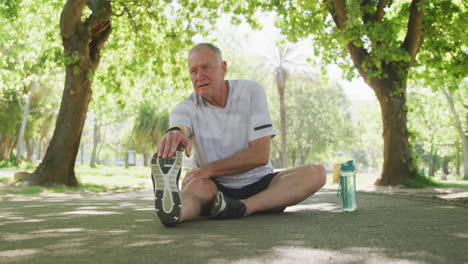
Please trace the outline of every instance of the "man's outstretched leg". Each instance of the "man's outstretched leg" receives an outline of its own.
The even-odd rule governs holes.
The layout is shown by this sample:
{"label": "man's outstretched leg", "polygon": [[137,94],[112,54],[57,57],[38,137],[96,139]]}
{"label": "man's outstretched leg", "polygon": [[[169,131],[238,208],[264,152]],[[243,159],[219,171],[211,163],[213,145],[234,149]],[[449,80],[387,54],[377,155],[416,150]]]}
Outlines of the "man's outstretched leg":
{"label": "man's outstretched leg", "polygon": [[152,163],[152,175],[153,187],[155,198],[155,207],[156,213],[160,220],[165,226],[170,227],[182,222],[194,220],[201,215],[207,215],[212,206],[216,194],[218,190],[215,184],[209,179],[195,179],[191,181],[180,191],[178,185],[180,175],[182,159],[182,152],[178,150],[173,157],[164,159],[153,156]]}
{"label": "man's outstretched leg", "polygon": [[178,181],[180,176],[182,160],[182,152],[177,150],[173,157],[164,159],[158,158],[157,154],[154,155],[151,162],[151,173],[155,198],[155,207],[156,213],[160,219],[161,222],[166,226],[172,226],[176,225],[181,217],[181,199],[178,185]]}

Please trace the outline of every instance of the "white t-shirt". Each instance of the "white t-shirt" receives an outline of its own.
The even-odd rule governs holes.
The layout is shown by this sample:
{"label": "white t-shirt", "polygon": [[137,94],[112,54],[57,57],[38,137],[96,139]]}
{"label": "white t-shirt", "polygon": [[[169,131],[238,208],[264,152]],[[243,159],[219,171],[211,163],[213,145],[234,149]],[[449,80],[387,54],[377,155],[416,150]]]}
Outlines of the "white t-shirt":
{"label": "white t-shirt", "polygon": [[[247,80],[229,80],[229,94],[225,108],[213,106],[194,92],[175,106],[170,115],[170,126],[182,125],[192,129],[192,141],[196,139],[196,146],[194,143],[192,164],[195,169],[204,165],[218,160],[225,159],[247,148],[250,141],[267,136],[276,136],[273,128],[265,93],[261,85],[256,82]],[[239,188],[255,182],[267,174],[273,172],[273,165],[269,161],[268,164],[240,174],[221,176],[215,176],[216,181],[229,188]]]}

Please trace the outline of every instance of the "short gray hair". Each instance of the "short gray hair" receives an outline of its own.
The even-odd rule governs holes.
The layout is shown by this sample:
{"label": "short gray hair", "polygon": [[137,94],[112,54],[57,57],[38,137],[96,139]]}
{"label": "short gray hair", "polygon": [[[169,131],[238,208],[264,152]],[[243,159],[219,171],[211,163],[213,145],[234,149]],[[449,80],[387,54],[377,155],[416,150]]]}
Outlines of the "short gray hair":
{"label": "short gray hair", "polygon": [[210,43],[200,43],[191,48],[191,49],[189,52],[188,57],[190,60],[190,56],[194,53],[204,48],[207,48],[213,51],[217,55],[219,62],[222,62],[223,60],[221,50],[216,46]]}

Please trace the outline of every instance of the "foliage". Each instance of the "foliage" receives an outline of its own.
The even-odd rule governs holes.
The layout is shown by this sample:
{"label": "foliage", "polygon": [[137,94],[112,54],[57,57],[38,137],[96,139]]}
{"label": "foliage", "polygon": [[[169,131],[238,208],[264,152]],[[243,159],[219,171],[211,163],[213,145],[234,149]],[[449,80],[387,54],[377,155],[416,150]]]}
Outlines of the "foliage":
{"label": "foliage", "polygon": [[14,157],[7,160],[0,161],[0,169],[7,169],[26,170],[34,170],[37,166],[37,164],[29,162],[23,161],[25,162],[21,162],[21,164],[17,164],[16,161],[15,157]]}
{"label": "foliage", "polygon": [[45,193],[66,193],[73,194],[71,193],[89,192],[98,193],[114,191],[119,190],[129,190],[127,189],[136,190],[141,189],[141,187],[117,186],[108,186],[96,184],[82,184],[78,187],[71,187],[60,185],[55,186],[50,188],[40,187],[11,188],[7,188],[1,192],[3,193],[12,194],[20,194],[25,195]]}
{"label": "foliage", "polygon": [[381,154],[383,151],[382,126],[382,116],[378,104],[362,104],[357,106],[353,115],[354,129],[355,136],[353,141],[350,145],[353,159],[359,164],[359,170],[368,167],[381,169],[383,161],[383,158]]}
{"label": "foliage", "polygon": [[327,154],[335,153],[339,150],[346,150],[351,144],[356,136],[354,132],[354,127],[349,110],[350,104],[340,85],[334,81],[330,81],[326,84],[321,84],[318,80],[313,83],[303,82],[299,82],[301,78],[295,78],[293,87],[295,93],[289,95],[294,99],[294,103],[291,108],[292,121],[289,125],[290,133],[295,144],[295,150],[290,148],[290,153],[297,152],[299,161],[296,165],[303,164],[313,161],[322,161]]}
{"label": "foliage", "polygon": [[[52,104],[56,100],[55,96],[57,93],[53,82],[61,77],[56,74],[58,64],[61,60],[61,50],[59,40],[59,33],[57,29],[58,13],[61,4],[57,5],[56,0],[44,5],[35,1],[8,1],[2,4],[0,15],[0,52],[3,58],[0,62],[0,99],[1,103],[0,110],[0,134],[6,138],[16,138],[18,133],[23,113],[20,105],[24,106],[31,82],[35,81],[41,84],[40,91],[36,91],[33,97],[31,112],[33,116],[29,116],[28,121],[36,123],[30,123],[26,130],[25,140],[29,141],[40,128],[46,120],[50,113]],[[11,150],[3,150],[7,152],[5,158],[10,155]],[[37,25],[41,25],[41,30],[37,30]],[[44,100],[38,99],[41,95]]]}
{"label": "foliage", "polygon": [[[445,60],[437,59],[438,56],[446,57],[448,49],[454,54],[460,55],[461,61],[452,60],[454,67],[448,67],[451,72],[466,72],[465,54],[466,50],[466,34],[462,34],[466,26],[466,3],[447,1],[328,1],[292,1],[286,0],[265,3],[264,7],[270,10],[275,10],[279,15],[279,24],[285,32],[293,41],[313,34],[316,53],[324,54],[324,63],[335,62],[346,71],[347,77],[352,78],[357,71],[375,92],[382,106],[383,116],[386,161],[379,184],[398,184],[400,180],[414,177],[412,170],[411,154],[408,145],[406,117],[405,94],[409,68],[419,62],[428,64],[426,68],[435,69],[444,67]],[[447,31],[450,31],[447,43],[440,43],[428,41],[421,45],[427,35],[436,34],[442,39]],[[452,36],[462,35],[460,42],[454,42]],[[391,107],[393,112],[398,111],[397,117],[388,114]],[[392,136],[395,131],[401,131],[397,137]],[[353,63],[348,62],[348,51]],[[420,50],[422,55],[419,61],[417,56]],[[400,159],[390,158],[400,154]],[[435,26],[437,30],[430,32]],[[400,105],[394,103],[400,101]],[[432,60],[426,58],[437,58]],[[393,130],[392,126],[398,128]]]}
{"label": "foliage", "polygon": [[428,1],[428,7],[426,8],[424,24],[424,41],[422,45],[422,50],[419,56],[419,65],[414,73],[414,79],[420,80],[424,86],[436,90],[446,86],[451,91],[456,90],[464,78],[468,76],[466,69],[468,68],[468,37],[465,31],[468,26],[468,3],[464,1],[438,0],[440,1]]}
{"label": "foliage", "polygon": [[[457,149],[454,144],[460,143],[455,127],[452,124],[452,118],[446,118],[451,116],[447,103],[441,91],[429,91],[417,85],[409,89],[408,96],[408,120],[409,129],[411,132],[410,141],[414,147],[413,151],[419,156],[418,162],[415,164],[419,165],[419,170],[423,170],[423,167],[427,169],[427,174],[431,163],[436,172],[441,166],[442,160],[448,159],[451,164],[451,168],[455,167],[455,158]],[[462,102],[457,105],[458,111],[463,114],[463,104]],[[461,100],[461,97],[457,97],[457,101]],[[457,92],[463,92],[462,88]]]}
{"label": "foliage", "polygon": [[140,152],[145,153],[153,153],[157,144],[164,134],[164,131],[168,129],[169,125],[169,112],[165,109],[160,110],[153,100],[144,100],[140,106],[139,112],[137,115],[134,126],[135,132],[134,142]]}

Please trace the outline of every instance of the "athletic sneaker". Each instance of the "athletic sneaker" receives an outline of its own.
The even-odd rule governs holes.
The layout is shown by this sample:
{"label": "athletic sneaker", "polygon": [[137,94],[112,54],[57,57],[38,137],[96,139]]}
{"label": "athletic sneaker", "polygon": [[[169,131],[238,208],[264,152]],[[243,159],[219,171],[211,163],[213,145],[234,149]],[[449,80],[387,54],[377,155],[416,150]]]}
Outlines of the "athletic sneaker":
{"label": "athletic sneaker", "polygon": [[164,159],[160,158],[155,154],[152,159],[151,164],[151,173],[155,198],[155,207],[156,213],[160,219],[161,222],[166,226],[173,226],[177,224],[181,216],[181,202],[178,184],[181,170],[182,158],[182,151],[177,150],[173,157]]}
{"label": "athletic sneaker", "polygon": [[217,219],[238,218],[243,217],[246,211],[246,205],[239,200],[230,198],[222,193],[219,190],[215,198],[213,206],[210,212],[210,216]]}

